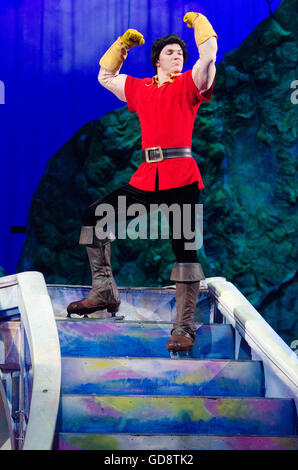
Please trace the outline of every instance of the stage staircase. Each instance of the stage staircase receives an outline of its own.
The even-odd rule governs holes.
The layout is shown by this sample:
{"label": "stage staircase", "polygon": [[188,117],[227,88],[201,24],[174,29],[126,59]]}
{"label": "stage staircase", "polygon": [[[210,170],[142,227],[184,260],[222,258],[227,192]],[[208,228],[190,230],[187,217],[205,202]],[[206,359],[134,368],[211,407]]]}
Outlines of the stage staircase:
{"label": "stage staircase", "polygon": [[[279,364],[272,365],[270,337],[267,342],[268,348],[252,348],[253,335],[249,332],[249,320],[239,322],[240,316],[234,308],[235,324],[231,319],[218,300],[221,285],[227,284],[224,278],[214,278],[202,285],[196,308],[197,340],[191,353],[170,354],[166,348],[175,314],[175,290],[170,287],[162,289],[146,288],[120,288],[121,306],[116,318],[104,313],[93,314],[91,318],[66,318],[65,308],[69,302],[85,296],[89,288],[65,286],[46,286],[53,308],[61,355],[61,386],[51,449],[58,450],[244,450],[298,450],[296,398],[298,370],[295,354],[289,356],[295,365],[283,374],[273,367],[281,368]],[[0,331],[9,328],[16,331],[20,326],[16,317],[12,323],[6,316],[0,326]],[[26,391],[32,396],[32,368],[28,367]],[[280,342],[280,348],[289,355],[289,348]],[[246,336],[241,334],[241,328],[247,326]],[[9,360],[6,353],[6,375]]]}
{"label": "stage staircase", "polygon": [[[112,450],[137,449],[267,449],[294,448],[297,444],[296,431],[296,413],[294,400],[287,398],[266,398],[264,374],[262,361],[252,360],[250,348],[244,342],[236,348],[235,331],[231,324],[224,324],[222,315],[217,314],[210,324],[210,297],[207,289],[202,288],[196,309],[197,331],[197,342],[191,354],[170,354],[166,348],[175,311],[175,291],[162,289],[120,289],[122,303],[118,316],[124,319],[57,319],[62,359],[62,374],[61,397],[54,449],[108,449]],[[63,298],[68,293],[68,300],[72,300],[77,293],[65,287]]]}

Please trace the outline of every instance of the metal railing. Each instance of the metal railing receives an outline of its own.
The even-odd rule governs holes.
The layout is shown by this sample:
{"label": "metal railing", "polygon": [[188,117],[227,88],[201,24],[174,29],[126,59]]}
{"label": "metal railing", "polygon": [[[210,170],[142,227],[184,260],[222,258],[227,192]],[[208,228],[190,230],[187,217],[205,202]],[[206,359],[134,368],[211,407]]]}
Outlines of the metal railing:
{"label": "metal railing", "polygon": [[215,302],[215,306],[224,317],[226,322],[232,325],[235,329],[248,344],[252,352],[252,359],[258,360],[262,360],[264,369],[266,396],[285,398],[293,398],[298,407],[298,359],[295,353],[270,326],[252,305],[234,285],[223,277],[216,277],[206,279],[209,291]]}
{"label": "metal railing", "polygon": [[[4,429],[10,434],[10,445],[6,442],[2,443],[8,448],[27,450],[47,450],[51,449],[54,436],[60,397],[61,373],[61,359],[59,339],[54,314],[43,275],[38,272],[26,272],[0,278],[0,312],[18,308],[20,316],[19,367],[18,410],[13,414],[18,416],[17,436],[13,430],[11,424],[7,418],[7,411],[8,407],[3,396],[3,387],[1,387],[2,406],[6,409],[6,414],[3,418]],[[25,420],[25,400],[24,385],[25,363],[25,338],[28,343],[32,367],[32,383],[31,400],[29,406],[28,420]]]}

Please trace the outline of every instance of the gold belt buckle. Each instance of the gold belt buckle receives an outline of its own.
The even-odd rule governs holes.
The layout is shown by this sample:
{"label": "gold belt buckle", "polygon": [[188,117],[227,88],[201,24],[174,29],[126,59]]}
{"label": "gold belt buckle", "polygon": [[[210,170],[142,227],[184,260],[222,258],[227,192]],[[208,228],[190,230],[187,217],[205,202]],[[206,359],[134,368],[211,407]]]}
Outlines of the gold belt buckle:
{"label": "gold belt buckle", "polygon": [[[162,149],[159,145],[158,147],[146,148],[145,151],[145,158],[147,163],[152,163],[162,161],[164,159]],[[152,150],[158,150],[160,156],[159,157],[159,158],[152,160],[150,160],[149,155],[149,151],[151,151]]]}

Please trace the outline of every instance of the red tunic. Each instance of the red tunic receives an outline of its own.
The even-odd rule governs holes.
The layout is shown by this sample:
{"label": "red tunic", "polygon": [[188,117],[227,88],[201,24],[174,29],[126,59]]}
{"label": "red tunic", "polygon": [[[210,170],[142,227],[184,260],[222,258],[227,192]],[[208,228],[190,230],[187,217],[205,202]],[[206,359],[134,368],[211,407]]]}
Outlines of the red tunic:
{"label": "red tunic", "polygon": [[[171,81],[165,82],[160,88],[157,83],[150,78],[141,79],[127,76],[125,87],[125,92],[128,108],[131,113],[137,112],[140,122],[142,134],[142,149],[159,146],[163,148],[174,147],[192,147],[192,136],[195,118],[201,103],[210,100],[212,96],[214,81],[204,96],[200,94],[194,83],[191,69],[177,76]],[[177,158],[151,163],[143,162],[128,183],[141,190],[154,191],[155,186],[156,172],[158,168],[159,190],[174,188],[198,182],[198,188],[202,190],[204,186],[198,166],[193,158]]]}

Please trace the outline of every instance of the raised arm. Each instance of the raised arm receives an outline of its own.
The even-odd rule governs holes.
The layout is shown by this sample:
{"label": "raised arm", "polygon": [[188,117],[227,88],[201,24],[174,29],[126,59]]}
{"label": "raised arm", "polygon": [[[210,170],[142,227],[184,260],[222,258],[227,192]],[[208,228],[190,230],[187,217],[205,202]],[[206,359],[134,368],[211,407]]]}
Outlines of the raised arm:
{"label": "raised arm", "polygon": [[126,102],[125,91],[124,93],[125,87],[125,83],[127,75],[124,74],[114,73],[105,69],[101,66],[98,76],[98,80],[101,85],[116,95],[119,100]]}
{"label": "raised arm", "polygon": [[184,20],[187,23],[188,27],[193,27],[195,32],[195,39],[199,53],[199,59],[195,64],[192,70],[192,74],[194,82],[200,93],[203,94],[209,89],[213,82],[215,76],[216,70],[215,64],[216,60],[217,46],[217,35],[207,18],[204,15],[192,12],[190,12],[185,15]]}
{"label": "raised arm", "polygon": [[144,39],[141,33],[133,29],[128,29],[123,36],[119,37],[102,57],[99,63],[101,67],[98,76],[99,83],[117,96],[121,100],[126,102],[125,91],[124,93],[126,77],[127,75],[119,73],[123,63],[127,56],[127,51],[133,47],[144,44]]}

